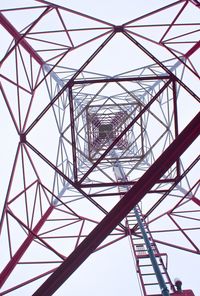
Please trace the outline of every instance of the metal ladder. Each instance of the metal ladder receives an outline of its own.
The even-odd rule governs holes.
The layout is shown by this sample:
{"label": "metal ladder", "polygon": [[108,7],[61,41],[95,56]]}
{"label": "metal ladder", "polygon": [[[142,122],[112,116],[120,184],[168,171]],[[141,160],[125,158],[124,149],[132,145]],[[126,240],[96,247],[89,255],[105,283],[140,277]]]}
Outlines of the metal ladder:
{"label": "metal ladder", "polygon": [[[129,214],[126,219],[126,225],[128,229],[129,233],[130,240],[136,263],[136,270],[138,274],[140,281],[142,290],[144,296],[158,296],[162,295],[160,287],[157,278],[156,274],[152,265],[152,262],[149,255],[146,244],[140,229],[135,233],[137,234],[132,234],[132,229],[138,222],[133,209]],[[151,246],[154,256],[156,260],[165,283],[169,292],[171,289],[174,293],[175,290],[167,271],[167,253],[160,253],[156,244],[154,241],[147,224],[144,219],[139,205],[136,205],[135,210],[139,215]]]}
{"label": "metal ladder", "polygon": [[[154,241],[148,226],[143,216],[139,205],[136,205],[126,218],[126,224],[128,231],[132,248],[136,263],[136,270],[138,274],[141,286],[142,291],[144,296],[170,296],[169,291],[175,292],[175,288],[171,281],[167,271],[167,253],[160,253],[157,246]],[[117,182],[123,181],[127,181],[124,171],[119,162],[117,161],[113,167],[115,174]],[[129,190],[129,186],[125,185],[118,185],[118,190],[120,194],[120,198],[123,198],[125,192]],[[137,224],[137,232],[133,233],[132,229]]]}

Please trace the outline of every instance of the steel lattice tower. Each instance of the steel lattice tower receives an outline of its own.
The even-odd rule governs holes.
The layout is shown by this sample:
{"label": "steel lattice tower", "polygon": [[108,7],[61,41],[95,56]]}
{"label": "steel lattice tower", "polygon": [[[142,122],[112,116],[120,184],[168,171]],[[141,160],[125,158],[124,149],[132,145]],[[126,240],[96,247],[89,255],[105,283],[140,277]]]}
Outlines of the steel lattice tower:
{"label": "steel lattice tower", "polygon": [[[199,97],[199,52],[200,42],[199,1],[191,0],[168,1],[165,7],[157,6],[153,11],[146,11],[119,25],[44,0],[32,1],[33,5],[16,7],[1,9],[0,16],[2,43],[1,57],[0,90],[2,110],[1,152],[2,174],[2,210],[0,232],[1,264],[1,295],[53,295],[90,255],[97,256],[104,250],[111,249],[126,239],[134,256],[130,267],[137,274],[142,295],[179,295],[173,281],[168,263],[168,253],[185,252],[186,256],[199,255],[200,206],[198,169],[199,161],[198,135],[200,130]],[[184,295],[193,296],[192,287],[184,287]]]}

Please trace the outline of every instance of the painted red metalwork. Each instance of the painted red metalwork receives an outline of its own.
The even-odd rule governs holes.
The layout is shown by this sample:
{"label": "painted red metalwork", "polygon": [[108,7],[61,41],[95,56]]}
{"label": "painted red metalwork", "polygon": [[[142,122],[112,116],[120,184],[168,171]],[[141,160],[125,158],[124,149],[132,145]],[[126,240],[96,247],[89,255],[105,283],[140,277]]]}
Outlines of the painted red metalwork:
{"label": "painted red metalwork", "polygon": [[[42,59],[36,52],[29,44],[23,37],[15,28],[4,16],[0,11],[0,21],[2,25],[13,37],[16,41],[18,43],[22,45],[27,52],[29,52],[32,57],[42,66],[44,63],[44,61]],[[46,9],[44,12],[32,26],[24,35],[28,33],[34,26],[43,16],[43,15],[47,13],[49,9]],[[16,44],[9,52],[8,54],[10,54],[13,49],[14,51]],[[9,56],[7,55],[4,57],[6,58]],[[3,63],[4,60],[0,61]]]}
{"label": "painted red metalwork", "polygon": [[[138,202],[142,201],[141,214],[156,243],[199,255],[199,245],[193,233],[200,229],[199,208],[198,149],[194,148],[199,134],[198,94],[199,72],[197,54],[199,50],[199,1],[179,0],[150,12],[133,15],[132,20],[118,25],[42,0],[37,0],[35,6],[0,9],[0,19],[4,43],[2,43],[0,95],[3,103],[3,117],[6,133],[1,132],[2,144],[1,162],[5,162],[4,155],[8,155],[9,161],[3,166],[7,169],[2,176],[7,186],[0,224],[0,243],[4,248],[4,257],[0,267],[1,296],[24,287],[30,295],[38,286],[38,281],[47,275],[53,274],[33,295],[51,295],[80,265],[92,253],[120,241],[126,237],[135,238],[141,237],[137,222],[128,226],[123,220]],[[112,168],[119,161],[126,175],[126,181],[116,177]],[[171,227],[157,226],[162,220],[170,222]],[[170,233],[178,233],[182,240],[174,241]],[[144,296],[148,295],[144,283],[140,283]],[[151,295],[160,294],[152,289]],[[127,192],[127,186],[134,186]]]}
{"label": "painted red metalwork", "polygon": [[181,292],[176,292],[169,295],[176,296],[182,295],[185,296],[195,296],[192,290],[184,290]]}
{"label": "painted red metalwork", "polygon": [[200,206],[200,200],[195,197],[193,197],[190,199],[196,203],[196,204]]}
{"label": "painted red metalwork", "polygon": [[44,214],[42,218],[34,228],[32,232],[28,235],[26,240],[25,240],[21,246],[12,258],[12,259],[1,273],[0,283],[0,287],[1,287],[12,272],[21,258],[24,254],[24,253],[27,249],[43,225],[44,224],[51,213],[53,209],[52,205],[51,207],[49,207],[45,214]]}
{"label": "painted red metalwork", "polygon": [[185,55],[186,58],[188,58],[199,49],[200,45],[200,41],[199,41],[195,44],[194,45]]}
{"label": "painted red metalwork", "polygon": [[126,133],[133,125],[142,115],[142,114],[146,112],[151,105],[165,89],[166,88],[168,87],[171,82],[169,79],[164,85],[152,99],[141,111],[132,121],[131,123],[127,125],[127,127],[123,130],[119,136],[114,139],[114,140],[109,146],[96,161],[93,165],[85,174],[79,181],[79,183],[82,183],[84,180],[94,169],[105,157],[117,143]]}
{"label": "painted red metalwork", "polygon": [[200,125],[200,112],[166,150],[159,158],[140,179],[124,196],[110,212],[77,248],[58,268],[45,282],[33,295],[52,295],[64,282],[87,258],[98,246],[111,232],[118,224],[142,198],[155,183],[166,171],[174,162],[192,143],[199,135]]}

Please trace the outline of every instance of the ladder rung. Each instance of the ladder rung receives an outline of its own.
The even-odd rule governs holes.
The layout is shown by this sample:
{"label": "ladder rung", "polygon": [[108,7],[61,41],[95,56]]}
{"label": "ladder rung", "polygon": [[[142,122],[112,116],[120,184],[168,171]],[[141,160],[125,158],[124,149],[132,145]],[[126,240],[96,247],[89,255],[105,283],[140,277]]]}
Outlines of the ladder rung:
{"label": "ladder rung", "polygon": [[155,285],[159,285],[159,283],[144,283],[144,286],[150,286]]}
{"label": "ladder rung", "polygon": [[149,296],[163,296],[160,294],[149,294]]}
{"label": "ladder rung", "polygon": [[150,276],[151,274],[151,276],[156,274],[154,273],[141,273],[142,276]]}
{"label": "ladder rung", "polygon": [[[140,264],[142,265],[137,265],[140,267],[152,267],[152,264]],[[159,266],[163,265],[159,263],[158,263]]]}
{"label": "ladder rung", "polygon": [[[145,258],[149,257],[149,255],[146,249],[143,250],[139,251],[141,250],[136,250],[137,256],[139,258]],[[157,257],[161,258],[161,254],[159,253],[154,253],[154,256]],[[144,254],[139,254],[141,251],[141,253],[144,252]]]}
{"label": "ladder rung", "polygon": [[[153,273],[141,273],[142,276],[149,276],[152,275],[150,276],[155,275],[157,274]],[[161,272],[161,274],[165,275],[167,273]]]}
{"label": "ladder rung", "polygon": [[[144,283],[145,286],[155,285],[159,285],[159,283]],[[169,282],[165,282],[165,284],[169,284]]]}

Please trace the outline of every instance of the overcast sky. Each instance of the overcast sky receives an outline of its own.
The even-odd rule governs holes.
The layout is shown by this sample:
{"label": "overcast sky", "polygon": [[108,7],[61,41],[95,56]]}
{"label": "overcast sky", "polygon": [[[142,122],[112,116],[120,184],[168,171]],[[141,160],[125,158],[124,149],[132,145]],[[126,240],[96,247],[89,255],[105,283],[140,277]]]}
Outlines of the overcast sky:
{"label": "overcast sky", "polygon": [[[141,292],[136,273],[130,245],[128,238],[126,238],[90,256],[84,263],[54,295],[59,296],[67,295],[74,296],[90,296],[111,295],[119,296],[123,295],[130,296],[140,296]],[[115,25],[120,25],[163,6],[175,2],[170,0],[160,1],[148,1],[142,0],[138,1],[124,0],[123,1],[109,0],[105,1],[89,0],[79,1],[54,0],[50,2],[61,5],[69,8],[100,19]],[[180,277],[183,282],[183,288],[193,290],[196,296],[200,295],[200,289],[198,281],[198,274],[200,261],[198,255],[188,253],[160,245],[161,252],[168,254],[169,274],[172,280],[176,277]],[[1,105],[0,112],[0,133],[1,139],[6,139],[1,146],[1,151],[0,166],[4,168],[1,172],[1,182],[3,185],[1,190],[4,200],[6,193],[10,174],[18,141],[18,136],[13,125],[1,93],[0,100]],[[98,58],[96,63],[89,65],[88,70],[94,71],[97,66],[96,72],[108,75],[113,75],[130,70],[142,66],[147,62],[143,56],[135,56],[131,61],[129,58],[130,51],[125,49],[128,40],[116,38],[111,45],[109,50],[116,49],[116,55],[109,56],[109,51],[107,53],[107,59],[104,64]],[[180,130],[193,118],[197,111],[197,103],[192,100],[192,104],[190,104],[191,97],[187,97],[183,91],[184,104],[180,104],[181,111],[184,115],[180,117]],[[39,5],[39,2],[30,0],[26,1],[19,0],[7,1],[0,0],[0,9],[4,9],[18,7]],[[50,121],[54,120],[52,115],[46,116],[46,126],[41,124],[41,135],[33,132],[30,138],[34,144],[45,135]],[[23,28],[29,19],[29,15],[25,15],[23,20],[18,16],[12,19],[12,13],[8,12],[7,16],[14,26]],[[72,55],[72,59],[67,66],[72,67],[78,67],[83,64],[87,51],[79,59]],[[192,75],[189,70],[185,70],[185,76],[189,87],[194,87],[193,91],[197,93],[198,89],[195,78],[188,79],[189,75]],[[2,58],[12,38],[2,30],[5,41],[1,46],[1,53],[0,57]],[[198,154],[197,142],[190,153],[186,155],[185,162],[190,162],[191,153]],[[28,294],[27,287],[25,287],[7,295],[16,295]],[[48,136],[48,141],[35,146],[45,150],[51,144],[51,140]],[[153,17],[148,19],[149,23],[161,21],[162,17],[156,15],[153,21]],[[52,143],[51,152],[47,151],[47,155],[53,155],[58,143]],[[50,135],[56,133],[56,125],[54,121]],[[44,103],[39,102],[41,110],[47,103],[44,97]],[[197,14],[188,14],[197,22]],[[163,52],[161,49],[157,56],[160,60]],[[35,289],[35,283],[29,287],[31,292]],[[12,62],[11,61],[5,67],[7,72]],[[194,64],[198,59],[197,53],[195,53]],[[184,14],[183,20],[188,20],[187,14]],[[35,108],[33,118],[39,111]],[[195,231],[194,237],[199,236],[199,232]],[[12,95],[11,88],[7,94]],[[191,6],[187,11],[193,11]],[[4,80],[4,86],[9,88]],[[48,23],[49,28],[54,25]],[[191,112],[186,112],[189,107]],[[165,58],[169,58],[167,52]],[[192,185],[196,181],[195,176]],[[200,218],[198,212],[196,217]],[[123,59],[120,58],[122,54],[123,52]],[[44,168],[43,173],[48,169]],[[17,186],[14,191],[17,193]],[[151,31],[147,33],[151,36]],[[165,210],[166,205],[162,206]]]}

